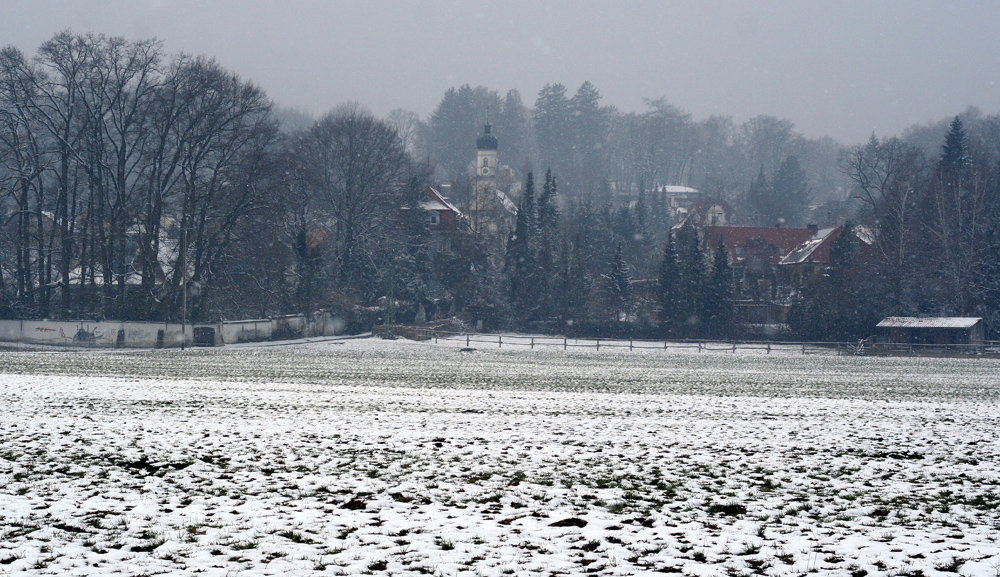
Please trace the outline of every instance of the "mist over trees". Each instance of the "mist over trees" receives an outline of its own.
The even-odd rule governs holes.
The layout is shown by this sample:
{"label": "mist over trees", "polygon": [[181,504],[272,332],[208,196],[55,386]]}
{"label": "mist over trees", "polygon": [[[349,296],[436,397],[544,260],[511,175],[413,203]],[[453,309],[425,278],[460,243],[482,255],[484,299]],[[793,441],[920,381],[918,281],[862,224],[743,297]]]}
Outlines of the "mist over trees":
{"label": "mist over trees", "polygon": [[[65,32],[56,35],[30,56],[11,46],[0,50],[0,314],[6,318],[179,320],[183,279],[187,281],[189,317],[204,320],[334,310],[356,328],[455,314],[488,327],[646,336],[725,338],[742,334],[733,303],[766,297],[736,274],[724,246],[709,245],[695,223],[676,220],[663,187],[690,186],[732,208],[733,225],[765,227],[846,226],[821,273],[783,299],[791,306],[787,323],[798,337],[813,339],[863,339],[883,315],[983,316],[992,332],[1000,329],[1000,119],[969,108],[959,116],[847,147],[827,138],[805,139],[790,120],[761,115],[741,122],[722,115],[698,120],[663,98],[648,99],[642,112],[620,112],[590,81],[573,88],[554,81],[533,95],[468,85],[450,88],[428,118],[400,108],[380,119],[359,103],[346,103],[317,118],[301,110],[276,107],[262,89],[206,57],[165,54],[160,43]],[[497,139],[505,187],[517,209],[506,238],[434,233],[423,207],[427,186],[449,185],[448,201],[464,211],[474,194],[476,139],[488,120]],[[763,270],[753,286],[772,282]]]}

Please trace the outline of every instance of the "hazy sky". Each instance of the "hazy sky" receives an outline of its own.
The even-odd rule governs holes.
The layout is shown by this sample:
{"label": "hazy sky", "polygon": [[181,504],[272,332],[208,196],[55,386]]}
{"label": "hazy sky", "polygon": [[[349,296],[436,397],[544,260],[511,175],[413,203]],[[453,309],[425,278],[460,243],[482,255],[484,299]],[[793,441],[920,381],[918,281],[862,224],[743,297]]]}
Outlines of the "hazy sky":
{"label": "hazy sky", "polygon": [[259,83],[278,104],[322,112],[345,100],[358,100],[380,115],[398,106],[429,115],[448,87],[469,83],[501,90],[518,89],[529,107],[545,82],[563,82],[572,91],[586,79],[596,84],[605,102],[626,110],[642,110],[644,98],[663,97],[700,119],[712,114],[732,115],[737,122],[761,113],[790,118],[809,137],[828,135],[850,144],[875,133],[896,134],[912,123],[937,120],[974,104],[987,113],[1000,113],[1000,2],[839,0],[833,1],[524,1],[466,1],[128,0],[0,0],[0,44],[13,44],[33,55],[39,44],[61,29],[162,40],[167,51],[210,55],[238,73]]}

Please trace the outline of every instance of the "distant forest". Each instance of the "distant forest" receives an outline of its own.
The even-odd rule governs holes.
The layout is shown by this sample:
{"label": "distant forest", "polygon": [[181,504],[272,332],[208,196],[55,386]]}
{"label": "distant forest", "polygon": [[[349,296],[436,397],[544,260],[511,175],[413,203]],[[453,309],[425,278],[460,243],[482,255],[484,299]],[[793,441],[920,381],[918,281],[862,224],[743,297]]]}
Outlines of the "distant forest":
{"label": "distant forest", "polygon": [[[980,316],[994,339],[1000,330],[1000,116],[969,109],[956,116],[848,147],[829,138],[806,139],[790,120],[761,115],[740,123],[724,115],[698,120],[661,98],[648,100],[644,112],[623,112],[603,101],[598,86],[547,84],[528,105],[518,92],[467,86],[449,88],[430,117],[400,109],[378,118],[360,103],[343,103],[319,118],[274,104],[262,89],[207,57],[164,54],[161,44],[65,31],[44,42],[32,56],[10,45],[0,50],[0,318],[180,320],[182,286],[186,286],[188,320],[207,321],[332,310],[358,331],[376,324],[456,316],[487,328],[645,336],[733,338],[752,330],[734,314],[734,302],[756,297],[741,293],[723,247],[709,246],[692,223],[682,226],[665,210],[662,186],[690,186],[728,205],[737,226],[775,227],[846,226],[821,273],[788,297],[787,335],[814,341],[866,338],[882,316]],[[420,209],[428,186],[446,191],[450,202],[464,212],[475,190],[476,140],[488,120],[499,144],[497,153],[518,215],[502,235],[474,235],[459,230],[442,239]]]}

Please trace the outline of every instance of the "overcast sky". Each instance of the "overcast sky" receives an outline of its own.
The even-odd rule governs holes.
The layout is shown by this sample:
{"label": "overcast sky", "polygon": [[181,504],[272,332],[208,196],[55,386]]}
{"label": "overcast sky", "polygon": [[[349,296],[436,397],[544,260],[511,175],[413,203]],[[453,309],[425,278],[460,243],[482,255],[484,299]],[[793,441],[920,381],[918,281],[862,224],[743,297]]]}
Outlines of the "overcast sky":
{"label": "overcast sky", "polygon": [[503,92],[516,87],[529,107],[545,82],[561,82],[573,90],[586,79],[595,83],[608,103],[627,111],[643,109],[643,98],[663,97],[700,119],[712,114],[732,115],[737,122],[761,113],[790,118],[807,137],[830,136],[849,144],[871,135],[897,134],[912,123],[937,120],[973,105],[988,113],[1000,112],[1000,2],[839,0],[833,1],[577,1],[473,2],[458,1],[136,0],[0,0],[0,44],[13,44],[33,55],[39,44],[63,28],[125,36],[130,39],[158,37],[168,51],[210,55],[238,73],[259,83],[277,103],[320,113],[345,100],[358,100],[380,115],[400,106],[428,116],[450,86],[483,85]]}

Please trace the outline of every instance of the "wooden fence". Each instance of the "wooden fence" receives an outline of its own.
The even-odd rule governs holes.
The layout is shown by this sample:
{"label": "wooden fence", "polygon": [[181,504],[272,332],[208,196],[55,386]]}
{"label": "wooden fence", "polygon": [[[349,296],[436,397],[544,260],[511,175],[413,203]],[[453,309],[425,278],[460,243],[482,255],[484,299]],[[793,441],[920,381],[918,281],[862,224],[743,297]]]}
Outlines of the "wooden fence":
{"label": "wooden fence", "polygon": [[458,342],[468,348],[476,346],[495,346],[499,349],[521,347],[530,349],[543,348],[568,350],[578,348],[599,350],[659,350],[686,349],[701,352],[719,352],[760,351],[767,355],[773,352],[795,353],[804,355],[813,354],[910,356],[955,356],[1000,357],[1000,341],[990,341],[974,345],[933,345],[878,343],[867,340],[852,342],[747,341],[739,340],[727,341],[687,339],[670,340],[580,338],[444,331],[431,328],[403,325],[387,325],[374,328],[374,334],[382,336],[394,336],[424,341],[430,340]]}

